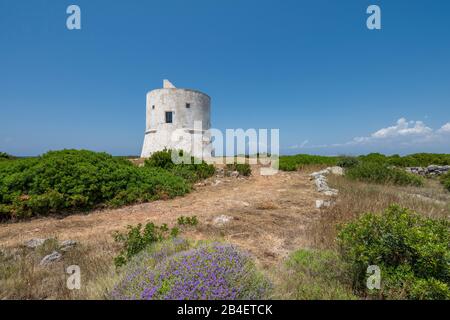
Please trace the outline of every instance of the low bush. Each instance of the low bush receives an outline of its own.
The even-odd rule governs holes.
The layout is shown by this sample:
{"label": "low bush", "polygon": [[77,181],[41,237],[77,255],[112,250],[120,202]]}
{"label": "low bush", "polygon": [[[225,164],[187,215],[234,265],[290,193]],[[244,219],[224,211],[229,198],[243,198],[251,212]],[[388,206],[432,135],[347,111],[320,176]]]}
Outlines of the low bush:
{"label": "low bush", "polygon": [[250,176],[252,172],[250,165],[245,163],[243,164],[241,164],[236,162],[232,164],[227,164],[226,167],[227,172],[231,172],[236,171],[242,176]]}
{"label": "low bush", "polygon": [[140,252],[146,247],[156,242],[160,242],[167,239],[169,236],[176,237],[180,231],[176,228],[169,229],[166,224],[159,226],[148,222],[142,230],[142,224],[138,224],[136,227],[128,226],[128,232],[124,233],[116,232],[114,235],[114,240],[122,245],[122,248],[119,254],[114,260],[116,267],[119,267],[125,264],[134,256]]}
{"label": "low bush", "polygon": [[413,154],[405,156],[394,155],[388,156],[378,153],[371,153],[366,155],[362,155],[357,157],[349,157],[319,156],[302,154],[290,156],[280,156],[280,169],[286,171],[293,171],[297,170],[303,166],[312,164],[332,166],[337,165],[345,168],[349,168],[354,166],[361,162],[366,162],[382,164],[389,166],[406,167],[425,167],[431,165],[450,165],[450,154],[443,154],[421,153]]}
{"label": "low bush", "polygon": [[356,166],[361,162],[355,157],[349,157],[345,156],[343,157],[339,157],[341,158],[337,161],[336,165],[343,168],[351,168]]}
{"label": "low bush", "polygon": [[357,165],[346,170],[346,177],[355,180],[366,182],[382,184],[388,184],[405,186],[409,185],[414,186],[423,186],[423,179],[419,177],[412,174],[408,173],[402,169],[391,167],[385,164],[378,162],[370,162],[364,161]]}
{"label": "low bush", "polygon": [[165,169],[169,169],[174,168],[175,164],[172,160],[172,152],[171,150],[163,149],[165,150],[154,152],[149,158],[145,160],[145,166],[150,167],[157,167]]}
{"label": "low bush", "polygon": [[[188,155],[184,155],[186,157],[189,159],[189,163],[174,163],[172,159],[172,150],[164,150],[153,153],[151,157],[145,161],[145,167],[150,168],[160,168],[165,169],[177,176],[181,177],[191,183],[194,183],[212,176],[215,172],[215,169],[213,165],[210,165],[205,162]],[[181,160],[183,156],[183,151],[178,151],[179,158],[176,161]]]}
{"label": "low bush", "polygon": [[450,165],[450,154],[444,154],[422,153],[416,153],[418,154],[413,154],[402,157],[395,155],[388,157],[387,158],[388,163],[392,165],[404,167],[426,167],[430,165]]}
{"label": "low bush", "polygon": [[82,150],[65,150],[49,152],[37,158],[21,159],[0,162],[0,219],[21,218],[50,213],[65,213],[75,210],[86,210],[100,204],[119,206],[131,203],[149,201],[161,198],[169,198],[185,194],[190,191],[190,184],[183,179],[161,168],[136,167],[130,161],[113,157],[105,153],[99,153]]}
{"label": "low bush", "polygon": [[180,216],[177,220],[177,224],[181,226],[194,226],[198,225],[198,218],[195,216],[190,217]]}
{"label": "low bush", "polygon": [[250,256],[240,251],[232,245],[220,243],[202,244],[189,250],[184,250],[187,244],[183,240],[175,239],[170,243],[156,248],[152,247],[135,257],[131,263],[127,265],[127,269],[124,273],[123,279],[119,282],[111,293],[111,298],[121,300],[217,300],[262,299],[268,296],[270,284],[257,270]]}
{"label": "low bush", "polygon": [[326,165],[331,166],[335,166],[340,157],[335,157],[319,156],[303,154],[297,154],[299,155],[287,156],[281,156],[279,159],[279,166],[280,170],[287,171],[295,171],[299,169],[303,166],[312,164],[319,165]]}
{"label": "low bush", "polygon": [[[445,220],[435,220],[427,218],[396,205],[391,205],[383,214],[365,214],[360,218],[343,226],[338,236],[338,241],[342,257],[351,267],[354,289],[361,293],[387,299],[450,299],[450,235],[449,231],[450,223]],[[381,290],[372,292],[366,289],[365,282],[367,268],[371,265],[377,265],[381,270]]]}
{"label": "low bush", "polygon": [[5,160],[11,160],[16,158],[6,153],[2,152],[0,152],[0,161]]}

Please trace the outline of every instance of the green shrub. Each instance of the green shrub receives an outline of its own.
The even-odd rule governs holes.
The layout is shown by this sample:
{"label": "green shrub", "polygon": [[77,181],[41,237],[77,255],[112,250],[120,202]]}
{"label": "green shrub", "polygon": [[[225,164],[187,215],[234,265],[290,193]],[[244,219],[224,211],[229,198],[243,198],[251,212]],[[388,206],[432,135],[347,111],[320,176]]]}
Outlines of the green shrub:
{"label": "green shrub", "polygon": [[3,160],[11,160],[16,158],[6,153],[2,152],[0,152],[0,161]]}
{"label": "green shrub", "polygon": [[51,151],[38,158],[20,159],[12,161],[0,161],[0,218],[7,219],[12,217],[23,218],[42,214],[68,212],[75,210],[86,210],[100,204],[105,204],[116,206],[137,202],[149,201],[161,198],[169,198],[185,194],[190,191],[190,185],[183,179],[161,168],[136,167],[128,160],[113,157],[105,153],[99,153],[82,150]]}
{"label": "green shrub", "polygon": [[388,163],[392,165],[406,167],[426,167],[430,165],[450,165],[450,154],[442,154],[420,153],[416,153],[418,154],[413,154],[402,157],[396,155],[388,157]]}
{"label": "green shrub", "polygon": [[198,218],[195,216],[190,217],[180,216],[177,220],[177,224],[183,226],[185,225],[190,226],[194,226],[198,225]]}
{"label": "green shrub", "polygon": [[[425,299],[429,298],[450,299],[449,285],[450,281],[450,222],[442,220],[434,220],[422,216],[393,204],[382,214],[367,213],[355,221],[343,226],[338,236],[338,241],[342,257],[351,267],[353,278],[353,284],[356,291],[377,295],[382,298],[395,299]],[[382,289],[378,292],[368,292],[365,286],[366,271],[369,265],[378,265],[381,270],[381,281]]]}
{"label": "green shrub", "polygon": [[363,155],[362,155],[358,157],[361,162],[370,162],[375,163],[386,164],[387,162],[388,157],[385,156],[385,155],[378,153],[369,153],[371,154]]}
{"label": "green shrub", "polygon": [[122,245],[122,248],[119,254],[114,260],[116,267],[119,267],[125,264],[134,256],[153,243],[160,242],[169,238],[170,237],[176,237],[178,234],[178,228],[169,229],[166,224],[159,226],[148,222],[142,230],[142,224],[138,224],[136,227],[128,226],[128,232],[124,233],[116,232],[114,235],[114,240]]}
{"label": "green shrub", "polygon": [[295,171],[299,169],[303,166],[312,164],[319,165],[326,165],[331,166],[335,166],[340,157],[335,157],[319,156],[303,154],[297,154],[299,155],[287,156],[281,156],[279,159],[279,169],[285,171]]}
{"label": "green shrub", "polygon": [[227,164],[226,167],[227,172],[230,172],[235,171],[239,172],[239,175],[244,176],[250,176],[252,172],[251,167],[250,165],[246,163],[242,164],[236,162],[232,164]]}
{"label": "green shrub", "polygon": [[394,168],[382,163],[376,161],[370,162],[365,161],[354,167],[350,168],[346,171],[346,177],[355,180],[366,182],[382,184],[402,185],[403,186],[409,185],[414,186],[423,186],[423,179],[419,177],[412,174],[408,173],[402,169]]}
{"label": "green shrub", "polygon": [[165,169],[170,169],[175,165],[173,161],[172,160],[172,152],[171,150],[163,149],[165,150],[154,152],[151,156],[151,157],[145,160],[145,166],[152,167],[157,167]]}
{"label": "green shrub", "polygon": [[398,155],[387,156],[379,153],[371,153],[366,155],[362,155],[357,157],[331,157],[310,155],[302,154],[290,156],[280,156],[280,169],[286,171],[295,171],[305,165],[313,164],[333,166],[334,165],[338,165],[345,168],[353,167],[359,162],[366,162],[382,164],[389,166],[406,167],[425,167],[431,165],[450,165],[450,154],[441,154],[421,153],[408,155],[402,157]]}
{"label": "green shrub", "polygon": [[282,282],[278,287],[278,298],[283,299],[308,300],[326,300],[330,299],[337,300],[343,300],[356,299],[352,292],[351,279],[347,271],[347,266],[340,258],[338,254],[332,251],[312,250],[306,250],[302,249],[293,253],[288,259],[281,278]]}
{"label": "green shrub", "polygon": [[337,161],[336,165],[343,168],[351,168],[356,166],[361,162],[355,157],[342,157]]}
{"label": "green shrub", "polygon": [[366,162],[376,162],[395,166],[402,167],[425,167],[431,165],[450,165],[450,154],[443,154],[421,153],[413,154],[402,157],[398,155],[386,156],[379,153],[373,153],[363,156],[358,156],[359,160]]}
{"label": "green shrub", "polygon": [[[215,172],[215,169],[213,165],[210,165],[205,162],[188,155],[184,155],[188,160],[189,158],[189,163],[174,163],[172,160],[172,150],[165,150],[153,153],[150,158],[145,161],[145,167],[150,168],[162,168],[167,170],[173,174],[177,176],[181,177],[191,183],[194,183],[212,176]],[[177,152],[179,157],[177,161],[182,160],[183,154],[181,150]]]}

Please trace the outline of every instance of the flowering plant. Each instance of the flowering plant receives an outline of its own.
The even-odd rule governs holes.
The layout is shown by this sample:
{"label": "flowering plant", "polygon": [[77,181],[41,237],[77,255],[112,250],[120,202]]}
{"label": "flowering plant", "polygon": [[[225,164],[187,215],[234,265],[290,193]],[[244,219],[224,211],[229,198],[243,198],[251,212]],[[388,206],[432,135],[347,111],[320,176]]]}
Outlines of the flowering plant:
{"label": "flowering plant", "polygon": [[224,299],[228,300],[243,299],[262,299],[268,295],[270,288],[270,284],[256,269],[254,264],[249,255],[241,252],[234,245],[219,243],[203,244],[194,249],[179,251],[179,246],[183,246],[182,240],[176,239],[177,244],[171,244],[151,253],[150,256],[158,257],[159,262],[150,257],[137,257],[145,263],[136,262],[127,272],[125,276],[114,289],[112,293],[112,299],[140,299],[149,300],[153,299],[172,300],[209,300]]}

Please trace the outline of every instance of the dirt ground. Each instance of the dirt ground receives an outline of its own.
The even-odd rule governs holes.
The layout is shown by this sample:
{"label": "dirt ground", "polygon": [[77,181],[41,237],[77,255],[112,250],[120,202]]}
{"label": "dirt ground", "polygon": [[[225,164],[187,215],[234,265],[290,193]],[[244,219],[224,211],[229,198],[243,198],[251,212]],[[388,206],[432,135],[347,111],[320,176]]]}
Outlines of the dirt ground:
{"label": "dirt ground", "polygon": [[[174,226],[179,216],[198,216],[199,226],[182,231],[182,236],[195,239],[221,239],[235,244],[251,252],[262,265],[266,267],[277,263],[293,250],[310,246],[308,231],[312,221],[321,213],[315,206],[315,200],[321,198],[306,172],[281,172],[272,176],[260,176],[258,167],[253,167],[253,175],[249,178],[225,178],[213,177],[201,185],[196,186],[193,192],[183,197],[129,206],[117,209],[99,210],[85,214],[72,215],[64,218],[45,217],[23,222],[0,224],[0,247],[11,247],[16,246],[32,238],[56,237],[60,240],[72,239],[88,244],[103,242],[111,242],[113,231],[124,231],[127,225],[150,222],[158,224],[166,223],[170,226]],[[231,221],[221,226],[214,223],[214,218],[224,215],[234,218]]]}

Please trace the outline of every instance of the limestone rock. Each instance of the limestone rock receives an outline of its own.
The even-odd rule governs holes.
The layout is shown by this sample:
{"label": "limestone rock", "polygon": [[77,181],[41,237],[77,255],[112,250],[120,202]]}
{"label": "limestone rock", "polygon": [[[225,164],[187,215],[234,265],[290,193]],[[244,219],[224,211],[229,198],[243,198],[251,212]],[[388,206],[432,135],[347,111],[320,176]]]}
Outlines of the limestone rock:
{"label": "limestone rock", "polygon": [[237,171],[232,171],[230,174],[231,177],[237,177],[235,178],[239,177],[239,172]]}
{"label": "limestone rock", "polygon": [[338,195],[338,191],[339,190],[330,188],[322,193],[325,195],[330,196],[336,196]]}
{"label": "limestone rock", "polygon": [[24,244],[27,248],[34,249],[42,245],[47,239],[37,238],[33,238],[24,243]]}
{"label": "limestone rock", "polygon": [[214,225],[219,226],[219,227],[224,225],[230,222],[233,218],[234,217],[223,215],[217,216],[219,217],[214,218],[213,223]]}
{"label": "limestone rock", "polygon": [[62,251],[66,251],[72,248],[77,245],[77,242],[73,240],[66,240],[62,242],[61,242],[60,246],[60,250]]}
{"label": "limestone rock", "polygon": [[52,253],[46,256],[41,260],[40,265],[43,266],[48,265],[52,263],[60,260],[62,256],[59,252],[55,251],[52,252]]}
{"label": "limestone rock", "polygon": [[319,209],[324,207],[328,207],[331,206],[332,202],[328,200],[316,200],[316,208]]}
{"label": "limestone rock", "polygon": [[336,166],[328,168],[331,174],[337,175],[341,176],[344,175],[344,170],[343,168],[338,166]]}

